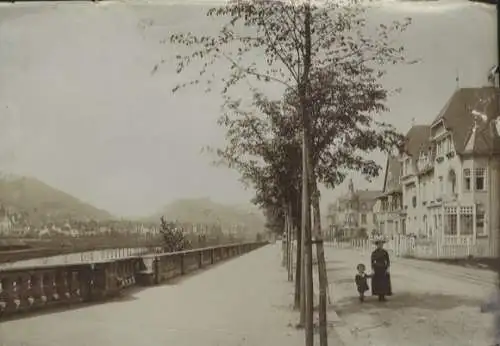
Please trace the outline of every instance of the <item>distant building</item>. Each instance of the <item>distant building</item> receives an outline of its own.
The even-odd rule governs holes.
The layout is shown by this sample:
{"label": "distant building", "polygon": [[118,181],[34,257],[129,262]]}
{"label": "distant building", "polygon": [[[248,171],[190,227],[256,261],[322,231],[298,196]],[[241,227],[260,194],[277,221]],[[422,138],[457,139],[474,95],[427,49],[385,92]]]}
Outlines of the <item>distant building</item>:
{"label": "distant building", "polygon": [[376,214],[377,214],[378,226],[380,233],[387,237],[391,237],[397,234],[406,234],[406,210],[402,210],[402,190],[400,181],[402,166],[398,158],[399,157],[391,156],[387,160],[384,182],[383,192],[378,198]]}
{"label": "distant building", "polygon": [[7,210],[2,204],[0,207],[0,234],[4,234],[9,233],[11,232],[14,226],[14,223],[12,218],[10,214]]}
{"label": "distant building", "polygon": [[348,238],[357,237],[365,235],[369,235],[378,230],[377,221],[377,216],[374,209],[377,199],[380,195],[382,191],[364,190],[355,190],[352,178],[349,182],[347,194],[341,197],[329,207],[328,217],[330,222],[330,233],[335,233],[334,237]]}

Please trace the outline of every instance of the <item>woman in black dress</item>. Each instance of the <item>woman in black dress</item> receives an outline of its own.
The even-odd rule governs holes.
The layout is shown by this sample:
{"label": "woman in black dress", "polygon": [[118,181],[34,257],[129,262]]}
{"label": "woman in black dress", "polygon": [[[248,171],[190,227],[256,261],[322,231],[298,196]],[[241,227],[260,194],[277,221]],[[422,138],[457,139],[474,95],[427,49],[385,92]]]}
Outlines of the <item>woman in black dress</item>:
{"label": "woman in black dress", "polygon": [[373,273],[372,280],[372,295],[379,297],[379,301],[385,301],[387,296],[391,296],[392,294],[390,275],[388,271],[390,265],[390,261],[388,252],[383,248],[384,241],[382,240],[375,241],[376,249],[372,252],[371,259],[371,264]]}

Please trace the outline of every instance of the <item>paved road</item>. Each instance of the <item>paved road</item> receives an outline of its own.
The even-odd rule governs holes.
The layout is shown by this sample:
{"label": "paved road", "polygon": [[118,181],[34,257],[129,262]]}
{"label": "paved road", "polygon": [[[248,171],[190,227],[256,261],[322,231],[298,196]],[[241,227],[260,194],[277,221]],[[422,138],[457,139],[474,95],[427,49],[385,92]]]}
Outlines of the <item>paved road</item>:
{"label": "paved road", "polygon": [[[291,311],[292,285],[286,281],[286,273],[280,266],[280,245],[270,245],[235,259],[185,278],[178,282],[139,291],[116,302],[0,323],[0,344],[12,346],[53,346],[57,345],[90,346],[101,345],[114,346],[165,345],[185,346],[202,345],[212,346],[271,345],[303,346],[304,342],[304,333],[291,327],[299,320],[297,314]],[[341,345],[332,332],[330,345]]]}
{"label": "paved road", "polygon": [[373,345],[380,346],[452,346],[484,346],[491,345],[492,316],[488,314],[481,314],[479,308],[482,301],[491,291],[495,282],[495,273],[478,269],[468,269],[449,265],[392,258],[391,272],[394,295],[387,303],[378,303],[375,298],[369,297],[367,302],[361,305],[358,301],[353,281],[356,264],[361,263],[369,264],[369,253],[355,250],[327,248],[326,253],[328,264],[331,295],[335,303],[335,309],[346,324],[345,328],[350,332],[349,344],[353,343],[357,346]]}

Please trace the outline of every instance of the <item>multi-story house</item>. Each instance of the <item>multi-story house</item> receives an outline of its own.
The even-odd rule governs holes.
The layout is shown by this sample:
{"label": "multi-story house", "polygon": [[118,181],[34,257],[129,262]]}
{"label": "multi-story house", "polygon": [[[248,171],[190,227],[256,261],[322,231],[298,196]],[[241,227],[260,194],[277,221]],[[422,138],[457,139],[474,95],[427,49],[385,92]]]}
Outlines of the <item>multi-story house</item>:
{"label": "multi-story house", "polygon": [[[398,186],[401,192],[400,228],[398,233],[414,234],[426,238],[444,241],[469,241],[473,243],[481,242],[493,249],[499,228],[500,202],[499,186],[500,160],[500,139],[495,120],[499,115],[499,89],[491,87],[482,88],[465,88],[457,90],[442,110],[430,125],[413,126],[407,134],[403,152],[399,159],[401,173]],[[390,183],[390,177],[398,168],[392,157],[388,159],[383,199],[387,195],[387,204],[393,190]]]}
{"label": "multi-story house", "polygon": [[389,156],[387,161],[384,180],[383,193],[379,196],[377,204],[378,231],[387,237],[392,237],[398,234],[406,234],[406,210],[403,209],[402,198],[403,197],[400,178],[402,174],[402,165],[397,156]]}
{"label": "multi-story house", "polygon": [[377,221],[377,215],[374,209],[377,198],[381,193],[381,191],[363,190],[355,190],[352,180],[350,179],[347,194],[341,197],[329,206],[328,218],[330,222],[330,232],[337,231],[337,236],[347,238],[359,236],[363,234],[369,235],[373,232],[378,230]]}

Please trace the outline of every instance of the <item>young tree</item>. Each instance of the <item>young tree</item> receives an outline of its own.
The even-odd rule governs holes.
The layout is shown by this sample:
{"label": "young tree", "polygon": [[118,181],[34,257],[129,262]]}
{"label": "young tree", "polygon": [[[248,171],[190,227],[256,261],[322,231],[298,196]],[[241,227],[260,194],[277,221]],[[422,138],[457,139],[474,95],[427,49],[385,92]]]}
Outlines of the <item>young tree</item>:
{"label": "young tree", "polygon": [[[314,103],[311,80],[314,75],[321,76],[323,72],[331,70],[356,75],[359,71],[373,66],[371,76],[379,77],[384,73],[379,67],[384,64],[400,62],[404,60],[402,47],[393,46],[390,40],[391,32],[404,30],[408,23],[394,23],[388,26],[380,25],[377,36],[366,35],[366,6],[356,1],[346,4],[325,0],[319,5],[313,5],[310,0],[306,0],[296,4],[289,1],[265,1],[250,0],[231,2],[224,6],[212,9],[208,12],[208,16],[217,17],[225,16],[228,20],[217,36],[197,36],[190,33],[173,34],[170,41],[175,44],[194,47],[193,53],[183,56],[178,56],[178,71],[181,72],[195,60],[203,61],[200,78],[180,85],[176,88],[199,83],[216,61],[223,59],[229,61],[230,73],[229,78],[222,78],[222,93],[227,94],[231,87],[249,78],[277,83],[295,92],[301,121],[302,139],[302,234],[306,245],[305,268],[307,276],[306,295],[306,346],[313,344],[312,296],[312,262],[310,218],[310,181],[313,174],[310,170],[313,160],[310,156],[310,147],[315,140],[311,136],[311,115]],[[260,56],[263,60],[261,65],[255,62]],[[321,344],[326,346],[326,340],[322,338]],[[214,81],[210,77],[206,80],[210,83]],[[319,199],[317,192],[315,200]]]}
{"label": "young tree", "polygon": [[167,222],[164,217],[161,217],[160,233],[161,233],[164,239],[164,248],[166,252],[172,252],[183,251],[191,248],[192,247],[190,242],[187,238],[183,229],[177,223],[173,222]]}
{"label": "young tree", "polygon": [[[262,208],[270,221],[277,225],[281,234],[285,226],[285,220],[288,216],[293,227],[296,231],[297,245],[297,263],[301,263],[302,254],[301,250],[300,213],[300,166],[301,157],[299,133],[300,127],[296,118],[284,115],[280,103],[267,100],[264,96],[255,91],[253,98],[252,111],[241,110],[239,102],[230,102],[226,104],[226,111],[219,120],[219,124],[226,128],[226,147],[215,151],[221,163],[240,172],[243,182],[255,189],[256,195],[252,202]],[[295,307],[299,308],[300,292],[300,281],[302,269],[299,264],[295,269],[296,284],[295,291]]]}

